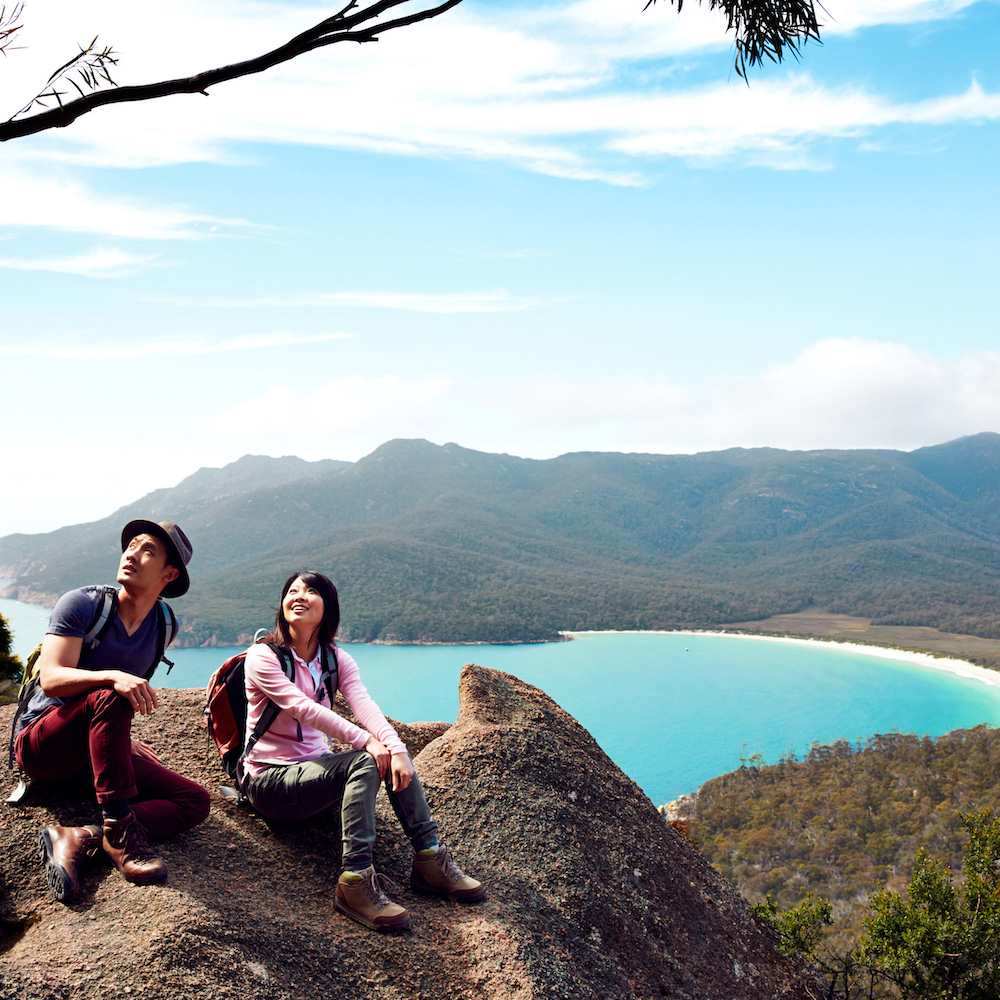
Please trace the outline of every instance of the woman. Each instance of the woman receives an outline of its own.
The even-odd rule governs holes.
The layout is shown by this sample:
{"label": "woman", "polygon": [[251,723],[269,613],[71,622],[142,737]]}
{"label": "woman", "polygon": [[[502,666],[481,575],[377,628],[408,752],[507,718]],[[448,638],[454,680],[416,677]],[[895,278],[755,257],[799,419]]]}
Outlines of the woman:
{"label": "woman", "polygon": [[[283,710],[245,756],[245,793],[261,814],[285,821],[302,820],[332,806],[340,805],[343,842],[342,871],[336,887],[335,908],[377,931],[409,928],[408,910],[387,899],[371,859],[375,841],[375,802],[380,781],[385,781],[390,802],[415,851],[409,884],[416,890],[437,894],[461,902],[478,902],[486,893],[482,883],[463,874],[437,839],[437,831],[405,745],[364,688],[354,658],[333,646],[340,619],[338,594],[332,582],[319,572],[305,571],[291,575],[282,590],[271,642],[292,665],[291,680],[283,670],[278,654],[268,642],[253,645],[245,658],[245,673],[248,704],[247,731],[250,735],[269,701]],[[363,729],[351,723],[332,710],[330,689],[340,690]],[[333,753],[325,740],[329,736],[354,748],[349,752]],[[336,677],[328,684],[327,673]]]}

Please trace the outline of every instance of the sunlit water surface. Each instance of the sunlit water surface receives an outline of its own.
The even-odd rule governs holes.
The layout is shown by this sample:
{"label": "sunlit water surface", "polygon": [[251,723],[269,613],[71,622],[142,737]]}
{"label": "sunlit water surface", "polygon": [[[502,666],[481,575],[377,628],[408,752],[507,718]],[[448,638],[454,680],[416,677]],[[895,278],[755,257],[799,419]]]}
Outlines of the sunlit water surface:
{"label": "sunlit water surface", "polygon": [[[757,753],[770,763],[789,753],[802,754],[815,742],[854,741],[894,730],[934,736],[983,723],[1000,726],[1000,687],[932,668],[853,652],[832,644],[789,644],[727,636],[619,633],[581,635],[568,642],[493,646],[398,646],[345,644],[358,663],[369,691],[387,715],[403,720],[455,720],[458,708],[458,677],[463,664],[471,662],[506,671],[541,688],[590,731],[603,749],[658,804],[697,789],[704,780],[738,767],[741,759]],[[203,687],[211,673],[235,648],[170,649],[176,667],[168,675],[162,666],[155,679],[158,686]],[[0,611],[12,625],[17,653],[28,652],[45,632],[46,610],[0,599]]]}

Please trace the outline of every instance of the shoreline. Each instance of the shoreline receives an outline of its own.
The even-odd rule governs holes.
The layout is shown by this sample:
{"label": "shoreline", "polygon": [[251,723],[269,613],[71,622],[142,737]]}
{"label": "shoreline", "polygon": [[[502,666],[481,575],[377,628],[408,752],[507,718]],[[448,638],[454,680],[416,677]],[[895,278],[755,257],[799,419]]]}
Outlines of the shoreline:
{"label": "shoreline", "polygon": [[[938,656],[899,648],[813,637],[797,637],[759,634],[746,632],[702,629],[648,630],[567,630],[559,633],[570,640],[578,636],[628,634],[641,635],[714,636],[735,639],[745,639],[816,647],[821,643],[856,653],[946,672],[991,686],[1000,687],[1000,671],[995,671],[955,657]],[[655,807],[666,822],[683,821],[693,815],[700,788],[692,792],[684,793],[674,799]]]}
{"label": "shoreline", "polygon": [[848,651],[879,658],[895,660],[909,664],[943,671],[991,686],[1000,687],[1000,671],[995,671],[955,657],[941,656],[894,647],[814,637],[797,637],[759,634],[746,632],[702,629],[658,630],[634,630],[619,630],[566,631],[559,633],[570,638],[577,636],[609,634],[642,634],[711,636],[813,646],[824,644]]}

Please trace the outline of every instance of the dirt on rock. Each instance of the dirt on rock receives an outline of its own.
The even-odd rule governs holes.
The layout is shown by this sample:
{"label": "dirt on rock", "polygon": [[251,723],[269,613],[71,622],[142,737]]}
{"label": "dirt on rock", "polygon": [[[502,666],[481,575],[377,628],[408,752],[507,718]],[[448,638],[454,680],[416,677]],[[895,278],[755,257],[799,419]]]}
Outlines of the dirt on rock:
{"label": "dirt on rock", "polygon": [[[52,900],[36,852],[39,827],[95,822],[99,812],[87,788],[33,785],[22,807],[0,806],[0,998],[91,1000],[122,997],[299,1000],[303,997],[428,1000],[489,996],[491,1000],[673,998],[677,1000],[804,1000],[824,995],[818,983],[777,951],[772,936],[756,924],[745,902],[686,841],[665,824],[650,801],[603,753],[588,732],[541,691],[508,674],[468,664],[461,674],[457,723],[396,724],[414,759],[443,840],[463,867],[490,886],[486,901],[470,907],[416,894],[407,885],[411,855],[383,792],[378,807],[376,866],[398,884],[391,896],[412,911],[413,931],[382,936],[344,918],[332,906],[340,854],[339,818],[329,813],[298,825],[279,824],[214,793],[210,818],[198,828],[158,845],[171,873],[164,886],[133,887],[103,858],[86,873],[80,902],[67,907]],[[135,732],[158,750],[164,763],[216,790],[227,781],[205,736],[202,692],[161,689],[161,710],[135,723]],[[9,732],[13,707],[0,708],[0,731]]]}

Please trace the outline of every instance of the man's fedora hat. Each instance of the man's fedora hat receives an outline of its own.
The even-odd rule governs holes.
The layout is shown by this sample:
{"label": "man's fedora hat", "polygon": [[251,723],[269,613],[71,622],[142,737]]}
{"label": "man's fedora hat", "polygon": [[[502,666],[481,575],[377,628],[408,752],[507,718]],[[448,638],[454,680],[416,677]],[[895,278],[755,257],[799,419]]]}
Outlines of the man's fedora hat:
{"label": "man's fedora hat", "polygon": [[190,582],[186,567],[192,555],[192,546],[185,533],[172,521],[167,520],[158,523],[143,519],[138,519],[129,522],[122,531],[121,541],[123,552],[135,536],[141,533],[151,534],[165,543],[169,551],[168,563],[178,569],[178,576],[164,587],[161,597],[179,597],[186,593],[189,588]]}

